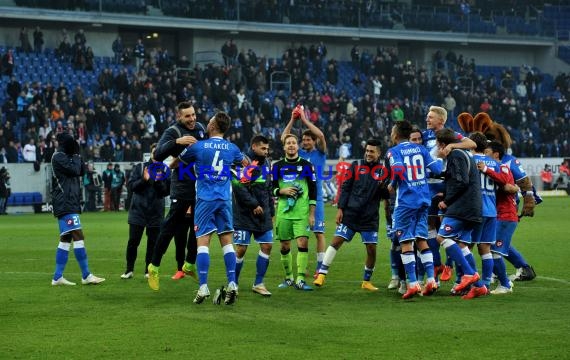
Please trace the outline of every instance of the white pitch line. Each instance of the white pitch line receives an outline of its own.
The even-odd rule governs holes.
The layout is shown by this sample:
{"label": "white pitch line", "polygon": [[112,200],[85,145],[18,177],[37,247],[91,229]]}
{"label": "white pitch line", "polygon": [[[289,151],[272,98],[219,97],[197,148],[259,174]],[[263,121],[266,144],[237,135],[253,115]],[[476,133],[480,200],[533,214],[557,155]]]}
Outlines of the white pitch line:
{"label": "white pitch line", "polygon": [[[16,272],[6,271],[4,272],[0,271],[0,274],[4,275],[39,275],[37,276],[53,275],[53,272]],[[570,281],[551,277],[543,276],[537,276],[537,279],[545,280],[559,283],[564,284],[570,286]],[[338,283],[359,283],[362,281],[350,280],[333,280],[333,282]],[[109,274],[107,273],[104,275],[108,276],[121,275],[121,273],[113,273]]]}
{"label": "white pitch line", "polygon": [[562,283],[568,285],[570,285],[570,281],[562,279],[555,278],[542,276],[537,276],[538,279],[542,279],[546,280],[551,281]]}

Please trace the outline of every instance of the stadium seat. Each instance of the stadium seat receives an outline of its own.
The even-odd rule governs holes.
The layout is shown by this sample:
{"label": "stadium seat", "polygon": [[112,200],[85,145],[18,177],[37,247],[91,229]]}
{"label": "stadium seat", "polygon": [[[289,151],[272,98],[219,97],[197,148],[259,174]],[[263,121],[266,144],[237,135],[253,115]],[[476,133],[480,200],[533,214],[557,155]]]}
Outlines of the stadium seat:
{"label": "stadium seat", "polygon": [[43,203],[43,201],[42,194],[39,192],[33,192],[32,195],[32,200],[33,204],[39,204]]}
{"label": "stadium seat", "polygon": [[23,205],[29,205],[33,204],[33,197],[32,193],[24,193],[22,196],[22,201]]}

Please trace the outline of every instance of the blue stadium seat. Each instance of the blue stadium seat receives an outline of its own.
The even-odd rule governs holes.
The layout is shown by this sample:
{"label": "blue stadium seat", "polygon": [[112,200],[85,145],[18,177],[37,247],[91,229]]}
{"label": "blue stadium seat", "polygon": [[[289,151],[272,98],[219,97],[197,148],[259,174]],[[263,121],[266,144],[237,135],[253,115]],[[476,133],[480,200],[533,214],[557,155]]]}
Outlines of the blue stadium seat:
{"label": "blue stadium seat", "polygon": [[33,192],[32,195],[33,199],[33,203],[35,204],[39,204],[43,203],[43,198],[41,193],[39,192]]}
{"label": "blue stadium seat", "polygon": [[32,193],[23,193],[22,198],[22,204],[24,205],[28,205],[33,204],[33,197]]}

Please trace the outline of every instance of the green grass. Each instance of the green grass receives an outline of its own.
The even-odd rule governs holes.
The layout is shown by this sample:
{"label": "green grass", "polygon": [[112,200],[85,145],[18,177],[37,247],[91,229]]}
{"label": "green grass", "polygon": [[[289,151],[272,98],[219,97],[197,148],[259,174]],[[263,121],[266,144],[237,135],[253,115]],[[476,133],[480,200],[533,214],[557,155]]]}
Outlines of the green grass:
{"label": "green grass", "polygon": [[[198,306],[191,303],[198,285],[186,278],[176,283],[168,278],[175,270],[173,243],[162,263],[161,291],[151,292],[143,278],[143,244],[139,250],[135,278],[127,281],[118,278],[124,269],[124,253],[128,231],[125,213],[83,214],[82,218],[91,270],[108,280],[100,286],[50,287],[57,242],[57,223],[51,215],[17,215],[0,217],[0,321],[2,332],[0,339],[0,359],[40,358],[45,359],[135,359],[145,358],[210,359],[220,356],[230,359],[456,359],[460,358],[543,359],[568,359],[567,338],[570,331],[570,285],[568,231],[569,198],[549,198],[538,208],[535,218],[524,218],[517,230],[514,242],[536,269],[539,278],[531,282],[517,283],[512,295],[489,297],[467,301],[448,296],[451,284],[446,284],[432,297],[402,301],[396,293],[384,290],[389,278],[388,243],[383,237],[378,249],[378,261],[372,281],[383,289],[376,294],[359,290],[365,251],[358,238],[343,247],[336,257],[324,287],[312,292],[301,292],[291,289],[279,290],[276,286],[282,279],[278,247],[274,248],[266,283],[273,296],[264,299],[248,290],[255,272],[256,244],[250,249],[241,278],[240,298],[235,306],[215,306],[208,302]],[[211,245],[211,259],[210,289],[225,283],[221,252],[217,241]],[[72,254],[65,274],[70,281],[80,281],[79,269]],[[334,208],[327,207],[327,243],[333,231]],[[314,268],[314,240],[311,240],[310,269]]]}

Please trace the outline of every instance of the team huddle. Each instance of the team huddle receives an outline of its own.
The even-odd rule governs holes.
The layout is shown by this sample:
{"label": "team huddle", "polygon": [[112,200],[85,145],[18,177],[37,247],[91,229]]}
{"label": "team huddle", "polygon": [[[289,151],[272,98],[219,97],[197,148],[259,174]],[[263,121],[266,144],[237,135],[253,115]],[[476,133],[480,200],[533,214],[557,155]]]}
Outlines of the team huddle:
{"label": "team huddle", "polygon": [[[384,202],[388,237],[393,241],[390,253],[392,274],[388,289],[398,289],[404,300],[419,295],[430,296],[439,288],[440,282],[451,278],[451,265],[455,263],[456,281],[451,293],[469,299],[486,295],[511,293],[513,284],[506,272],[504,257],[518,269],[514,280],[530,280],[535,277],[534,270],[510,244],[519,218],[517,212],[517,194],[523,191],[526,215],[532,216],[534,201],[531,181],[501,143],[488,140],[482,132],[472,132],[469,138],[444,127],[447,117],[446,109],[432,106],[427,116],[427,130],[422,131],[406,121],[398,121],[391,130],[392,145],[383,159],[380,140],[370,139],[366,142],[364,159],[336,167],[341,183],[337,205],[336,228],[331,244],[326,248],[322,173],[326,164],[326,139],[322,131],[310,122],[302,105],[295,108],[282,136],[284,156],[272,165],[268,159],[269,139],[255,135],[246,154],[223,138],[232,121],[226,113],[216,112],[205,128],[197,122],[194,108],[187,102],[178,105],[177,123],[166,130],[158,143],[151,147],[151,159],[133,169],[129,184],[134,196],[129,213],[129,239],[126,252],[127,268],[121,279],[132,278],[139,244],[145,228],[147,234],[146,275],[150,289],[159,290],[160,262],[171,240],[175,239],[178,270],[173,279],[190,276],[200,284],[193,303],[200,304],[211,295],[208,283],[210,263],[209,244],[215,232],[221,245],[228,285],[216,290],[212,301],[229,305],[236,301],[245,255],[253,237],[259,245],[252,291],[263,296],[272,296],[264,283],[274,239],[279,241],[284,280],[277,287],[309,291],[323,286],[337,252],[358,233],[367,251],[361,288],[370,292],[379,290],[371,281],[375,268],[381,203]],[[70,139],[62,139],[60,149],[52,159],[55,182],[52,190],[55,216],[59,218],[60,236],[52,285],[76,285],[62,277],[71,243],[83,273],[82,284],[96,284],[105,280],[91,274],[88,268],[79,218],[79,179],[84,165]],[[309,238],[311,231],[316,237],[317,268],[309,281]],[[298,122],[307,129],[302,132],[301,147],[292,127]],[[471,251],[476,245],[482,261],[480,274]],[[171,209],[164,218],[164,197],[170,192]],[[494,274],[500,283],[493,291],[489,290]],[[175,159],[167,168],[162,161],[170,156]],[[296,243],[296,257],[294,262],[291,241]],[[442,262],[440,247],[444,248],[447,260]]]}

